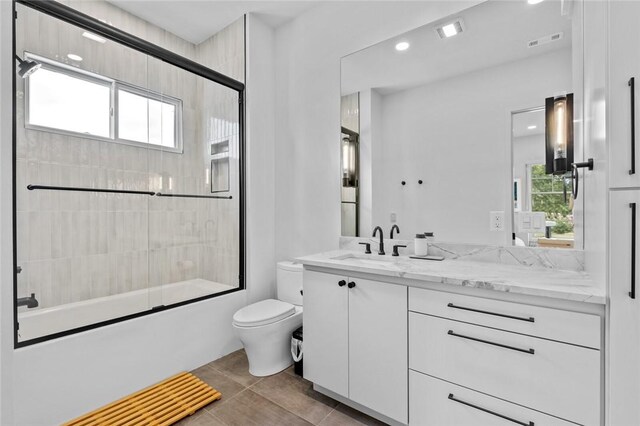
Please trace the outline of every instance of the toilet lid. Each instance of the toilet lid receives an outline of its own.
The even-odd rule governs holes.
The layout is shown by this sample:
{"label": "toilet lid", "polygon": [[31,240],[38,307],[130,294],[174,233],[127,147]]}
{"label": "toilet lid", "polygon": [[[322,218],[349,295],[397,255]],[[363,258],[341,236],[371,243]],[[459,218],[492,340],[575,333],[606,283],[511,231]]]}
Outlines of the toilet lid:
{"label": "toilet lid", "polygon": [[295,309],[294,305],[283,301],[272,299],[268,299],[247,306],[239,310],[234,314],[233,319],[234,324],[247,327],[252,326],[258,326],[273,323],[290,316],[295,313]]}

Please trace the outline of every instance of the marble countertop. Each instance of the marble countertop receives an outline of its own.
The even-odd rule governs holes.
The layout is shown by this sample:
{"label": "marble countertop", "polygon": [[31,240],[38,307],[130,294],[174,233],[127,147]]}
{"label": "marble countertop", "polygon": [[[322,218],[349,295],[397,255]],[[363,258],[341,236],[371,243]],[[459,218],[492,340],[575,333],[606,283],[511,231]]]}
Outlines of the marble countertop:
{"label": "marble countertop", "polygon": [[304,265],[402,278],[413,280],[424,281],[513,293],[598,304],[606,304],[604,285],[599,286],[584,272],[542,268],[452,259],[446,259],[442,261],[434,261],[418,259],[411,259],[407,256],[393,257],[389,255],[381,256],[374,253],[367,255],[357,251],[338,250],[301,257],[295,260]]}

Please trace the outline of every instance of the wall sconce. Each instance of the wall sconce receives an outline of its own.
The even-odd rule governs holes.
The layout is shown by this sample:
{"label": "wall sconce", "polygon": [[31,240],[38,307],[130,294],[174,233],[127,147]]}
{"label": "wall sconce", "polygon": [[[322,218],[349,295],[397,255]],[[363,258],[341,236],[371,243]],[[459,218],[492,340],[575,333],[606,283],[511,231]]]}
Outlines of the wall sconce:
{"label": "wall sconce", "polygon": [[573,122],[573,94],[546,98],[545,103],[545,122],[546,160],[546,174],[562,175],[570,171],[574,158],[574,149],[573,145],[574,141]]}
{"label": "wall sconce", "polygon": [[358,134],[343,127],[342,132],[343,136],[341,144],[342,166],[342,187],[358,187]]}
{"label": "wall sconce", "polygon": [[570,173],[572,181],[572,191],[573,199],[577,199],[579,184],[578,168],[587,168],[592,171],[594,162],[590,157],[587,162],[574,163],[574,143],[573,120],[573,94],[566,95],[546,98],[545,103],[545,123],[546,161],[545,170],[547,174],[562,175]]}

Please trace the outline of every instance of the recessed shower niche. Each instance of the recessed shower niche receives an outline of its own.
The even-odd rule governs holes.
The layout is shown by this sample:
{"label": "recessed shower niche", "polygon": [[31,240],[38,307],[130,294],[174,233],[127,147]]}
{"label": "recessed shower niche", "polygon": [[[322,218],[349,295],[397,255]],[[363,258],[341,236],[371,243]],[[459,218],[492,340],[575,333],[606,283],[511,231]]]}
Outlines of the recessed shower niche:
{"label": "recessed shower niche", "polygon": [[[139,38],[140,46],[127,47],[117,41],[122,32],[110,26],[116,35],[110,38],[100,31],[102,23],[59,3],[48,6],[72,11],[73,18],[67,22],[17,3],[15,50],[23,68],[33,62],[40,66],[29,75],[15,74],[15,156],[16,324],[16,346],[20,346],[203,299],[244,288],[242,155],[243,149],[243,70],[229,77],[198,64],[198,60],[210,60],[211,53],[167,33],[176,47],[162,58],[157,47]],[[223,30],[238,51],[233,69],[244,70],[244,19],[240,20]],[[92,4],[77,4],[88,10]]]}

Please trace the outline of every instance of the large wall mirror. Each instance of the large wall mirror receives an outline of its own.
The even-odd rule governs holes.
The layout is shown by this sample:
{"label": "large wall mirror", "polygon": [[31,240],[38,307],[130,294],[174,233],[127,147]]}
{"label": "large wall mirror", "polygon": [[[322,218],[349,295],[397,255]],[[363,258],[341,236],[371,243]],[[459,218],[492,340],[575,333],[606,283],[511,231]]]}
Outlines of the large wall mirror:
{"label": "large wall mirror", "polygon": [[370,236],[373,228],[379,224],[387,230],[396,223],[401,229],[400,238],[409,239],[420,233],[434,232],[436,240],[445,242],[540,247],[581,248],[583,239],[583,196],[572,197],[572,180],[569,173],[545,174],[545,144],[548,121],[545,112],[545,99],[559,99],[571,94],[573,99],[573,150],[575,162],[582,161],[582,5],[581,1],[549,0],[536,2],[522,1],[487,1],[344,57],[341,61],[341,178],[342,236]]}

